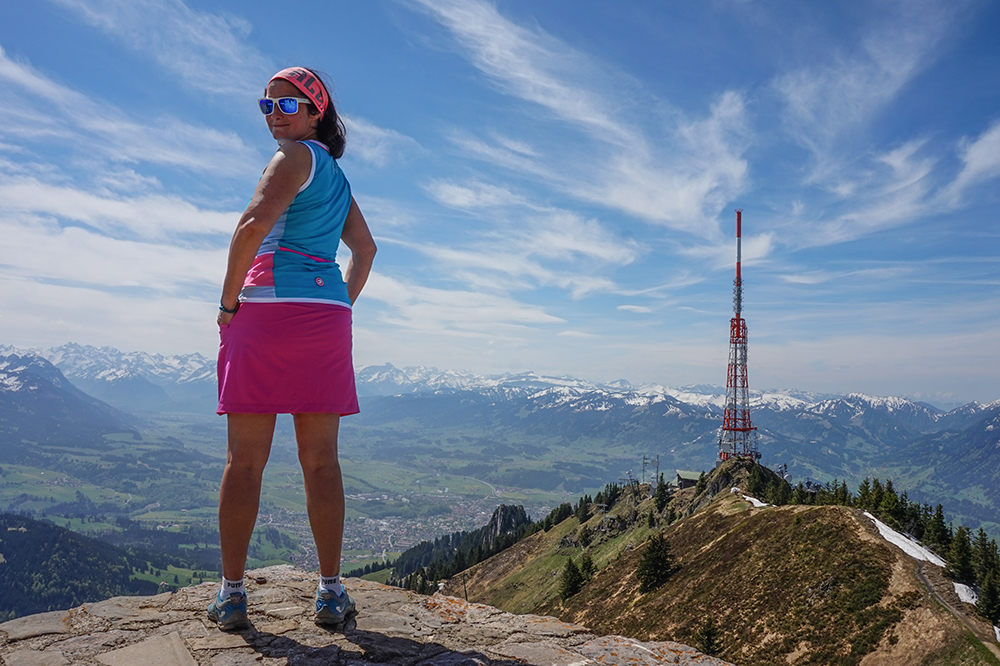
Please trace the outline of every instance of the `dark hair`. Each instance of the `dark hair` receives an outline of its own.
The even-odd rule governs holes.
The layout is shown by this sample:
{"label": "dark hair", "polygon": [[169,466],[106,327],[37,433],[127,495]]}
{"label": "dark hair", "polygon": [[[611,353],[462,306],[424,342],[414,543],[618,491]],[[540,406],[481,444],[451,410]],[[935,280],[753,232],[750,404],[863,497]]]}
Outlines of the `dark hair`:
{"label": "dark hair", "polygon": [[[319,122],[316,129],[317,139],[328,146],[330,155],[338,160],[343,155],[346,143],[346,128],[337,111],[329,93],[330,89],[326,75],[313,69],[309,69],[322,84],[326,90],[328,102],[326,112]],[[315,114],[319,112],[314,105],[309,104],[309,114]]]}

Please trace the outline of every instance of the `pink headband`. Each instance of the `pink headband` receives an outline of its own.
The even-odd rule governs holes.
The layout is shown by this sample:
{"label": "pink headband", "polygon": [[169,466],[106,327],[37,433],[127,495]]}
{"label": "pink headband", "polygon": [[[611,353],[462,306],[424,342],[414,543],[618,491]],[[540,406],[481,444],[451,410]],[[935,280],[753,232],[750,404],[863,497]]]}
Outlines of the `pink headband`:
{"label": "pink headband", "polygon": [[306,95],[319,111],[321,119],[324,116],[329,102],[327,92],[321,80],[309,70],[301,67],[291,67],[282,70],[273,76],[269,82],[279,79],[288,81]]}

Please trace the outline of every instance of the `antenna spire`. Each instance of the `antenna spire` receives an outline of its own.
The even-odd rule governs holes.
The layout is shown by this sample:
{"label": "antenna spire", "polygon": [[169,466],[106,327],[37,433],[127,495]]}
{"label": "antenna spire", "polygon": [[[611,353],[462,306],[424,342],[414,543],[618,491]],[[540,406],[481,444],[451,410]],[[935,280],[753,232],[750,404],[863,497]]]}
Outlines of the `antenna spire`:
{"label": "antenna spire", "polygon": [[736,213],[736,236],[737,242],[736,275],[734,282],[734,316],[731,320],[729,362],[727,372],[727,390],[723,424],[719,440],[719,461],[721,462],[733,457],[748,458],[756,461],[761,457],[757,445],[757,430],[750,420],[747,366],[747,326],[742,316],[741,238],[742,210],[738,209]]}

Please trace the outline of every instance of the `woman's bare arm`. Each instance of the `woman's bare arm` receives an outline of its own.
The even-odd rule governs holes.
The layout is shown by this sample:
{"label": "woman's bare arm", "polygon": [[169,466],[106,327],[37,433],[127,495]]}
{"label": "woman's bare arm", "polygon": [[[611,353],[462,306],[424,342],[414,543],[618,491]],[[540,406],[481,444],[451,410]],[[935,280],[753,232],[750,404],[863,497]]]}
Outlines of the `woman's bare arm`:
{"label": "woman's bare arm", "polygon": [[353,197],[351,204],[343,229],[341,238],[345,245],[350,249],[352,254],[344,275],[349,297],[352,304],[357,300],[369,276],[377,249],[376,245],[363,215]]}
{"label": "woman's bare arm", "polygon": [[[280,147],[268,165],[246,210],[241,217],[231,241],[221,301],[227,309],[234,309],[246,275],[250,268],[263,240],[298,193],[299,189],[308,177],[312,164],[312,155],[309,148],[299,142],[290,142]],[[220,324],[227,324],[234,315],[220,311],[218,319]]]}

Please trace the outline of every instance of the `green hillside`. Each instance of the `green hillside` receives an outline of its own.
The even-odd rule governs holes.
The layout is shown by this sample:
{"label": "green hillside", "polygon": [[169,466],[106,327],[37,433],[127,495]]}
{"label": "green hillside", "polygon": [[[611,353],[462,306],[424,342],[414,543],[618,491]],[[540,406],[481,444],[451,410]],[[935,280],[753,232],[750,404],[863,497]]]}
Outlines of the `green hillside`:
{"label": "green hillside", "polygon": [[158,587],[154,582],[133,578],[134,571],[146,569],[147,563],[131,553],[94,539],[85,537],[49,523],[10,514],[0,514],[0,620],[36,613],[71,608],[85,603],[123,595],[149,595],[157,593]]}
{"label": "green hillside", "polygon": [[[990,638],[989,625],[970,613],[962,616],[979,636],[941,607],[915,576],[915,562],[887,544],[860,510],[834,505],[791,505],[756,508],[741,495],[727,492],[734,484],[744,489],[751,476],[745,461],[730,461],[709,475],[698,496],[693,488],[676,492],[659,512],[645,491],[634,497],[625,494],[606,515],[591,515],[583,523],[574,515],[449,580],[444,592],[514,612],[550,614],[584,625],[601,634],[619,634],[643,640],[675,640],[701,648],[709,621],[718,631],[719,656],[742,666],[776,664],[860,664],[867,654],[881,663],[944,664],[1000,664],[981,641]],[[642,593],[638,571],[654,535],[665,537],[675,571],[660,588]],[[566,568],[587,569],[585,558],[593,562],[594,574],[584,578],[577,594],[565,594]],[[926,574],[946,589],[951,589],[940,568],[927,566]],[[687,516],[671,521],[670,515]]]}

